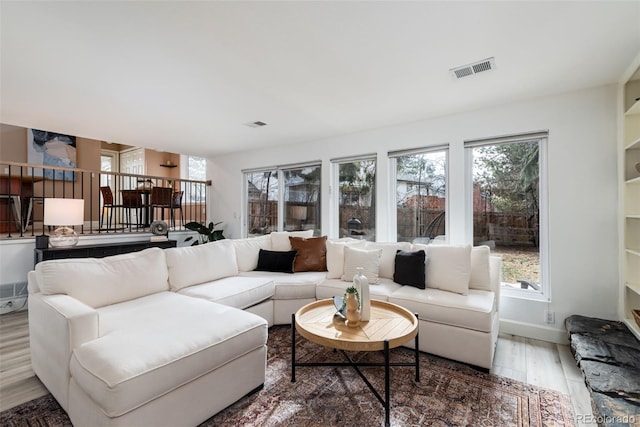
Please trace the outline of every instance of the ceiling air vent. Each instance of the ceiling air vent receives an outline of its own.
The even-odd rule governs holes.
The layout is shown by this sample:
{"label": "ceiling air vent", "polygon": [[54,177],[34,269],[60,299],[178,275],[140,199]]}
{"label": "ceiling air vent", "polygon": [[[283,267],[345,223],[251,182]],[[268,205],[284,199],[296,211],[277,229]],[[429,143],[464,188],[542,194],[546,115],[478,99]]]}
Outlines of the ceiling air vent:
{"label": "ceiling air vent", "polygon": [[495,67],[495,61],[494,57],[492,57],[487,59],[463,66],[450,69],[452,76],[459,79],[464,77],[473,75],[482,72],[493,70]]}
{"label": "ceiling air vent", "polygon": [[255,128],[265,126],[267,125],[267,123],[260,121],[257,121],[253,122],[245,123],[245,126],[251,127]]}

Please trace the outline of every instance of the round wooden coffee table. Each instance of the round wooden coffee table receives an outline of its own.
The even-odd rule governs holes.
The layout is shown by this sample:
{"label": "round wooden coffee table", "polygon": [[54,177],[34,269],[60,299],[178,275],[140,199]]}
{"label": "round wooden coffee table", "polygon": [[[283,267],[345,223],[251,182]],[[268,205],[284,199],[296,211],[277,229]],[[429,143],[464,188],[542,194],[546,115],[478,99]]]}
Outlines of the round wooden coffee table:
{"label": "round wooden coffee table", "polygon": [[[390,366],[414,366],[416,373],[415,380],[419,383],[419,363],[418,320],[416,315],[398,305],[383,301],[371,300],[371,315],[369,321],[360,323],[357,327],[346,327],[344,319],[337,315],[332,299],[324,299],[307,304],[292,315],[292,382],[295,382],[295,368],[303,366],[352,366],[377,398],[385,406],[385,425],[390,426]],[[297,362],[295,352],[296,331],[306,339],[323,346],[341,350],[346,358],[347,362]],[[380,366],[385,368],[385,394],[383,398],[366,378],[359,368],[361,366]],[[391,363],[390,358],[390,349],[403,345],[413,338],[415,342],[415,361],[411,363]],[[384,351],[384,363],[357,363],[344,351]]]}

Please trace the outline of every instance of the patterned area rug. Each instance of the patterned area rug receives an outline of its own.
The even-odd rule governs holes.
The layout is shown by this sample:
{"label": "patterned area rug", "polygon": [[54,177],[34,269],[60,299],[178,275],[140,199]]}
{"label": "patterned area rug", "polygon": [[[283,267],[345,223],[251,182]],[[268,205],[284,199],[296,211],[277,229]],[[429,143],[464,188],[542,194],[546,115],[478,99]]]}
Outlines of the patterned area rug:
{"label": "patterned area rug", "polygon": [[[574,417],[569,397],[554,391],[524,384],[514,380],[481,372],[463,364],[420,353],[420,383],[414,382],[415,370],[410,367],[391,367],[391,426],[574,426]],[[300,367],[296,369],[296,383],[290,382],[290,327],[283,326],[270,328],[268,344],[267,378],[263,389],[244,398],[203,423],[201,427],[230,426],[384,426],[384,409],[351,367]],[[0,426],[70,426],[69,418],[50,395],[0,413]],[[298,361],[343,361],[342,354],[309,342],[301,337],[297,341],[296,355]],[[384,392],[384,378],[383,367],[360,368],[379,391]],[[392,362],[413,362],[413,351],[403,348],[392,349]],[[378,352],[354,354],[355,360],[383,362],[382,354]]]}

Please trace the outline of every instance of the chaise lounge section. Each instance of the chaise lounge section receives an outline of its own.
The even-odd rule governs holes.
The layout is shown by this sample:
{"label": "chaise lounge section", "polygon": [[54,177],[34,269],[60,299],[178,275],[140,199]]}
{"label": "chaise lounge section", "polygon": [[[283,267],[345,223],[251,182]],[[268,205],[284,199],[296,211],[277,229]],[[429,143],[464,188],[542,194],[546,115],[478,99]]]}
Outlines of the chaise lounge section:
{"label": "chaise lounge section", "polygon": [[194,298],[170,291],[165,253],[161,249],[153,248],[141,252],[99,259],[79,259],[40,263],[29,275],[29,318],[33,370],[68,414],[73,424],[79,426],[98,425],[121,426],[144,425],[197,425],[264,383],[266,364],[267,322],[262,317],[201,298]]}

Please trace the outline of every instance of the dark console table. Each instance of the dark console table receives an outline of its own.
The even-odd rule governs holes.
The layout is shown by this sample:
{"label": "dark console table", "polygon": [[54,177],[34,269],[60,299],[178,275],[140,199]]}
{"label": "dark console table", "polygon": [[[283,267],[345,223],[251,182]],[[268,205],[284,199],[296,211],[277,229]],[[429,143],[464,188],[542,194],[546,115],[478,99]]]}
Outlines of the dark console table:
{"label": "dark console table", "polygon": [[167,248],[172,248],[177,246],[177,240],[169,240],[165,241],[156,242],[146,241],[124,242],[104,244],[88,245],[81,245],[72,247],[58,248],[34,249],[34,265],[42,261],[59,259],[74,258],[100,258],[108,256],[139,251],[152,247]]}

